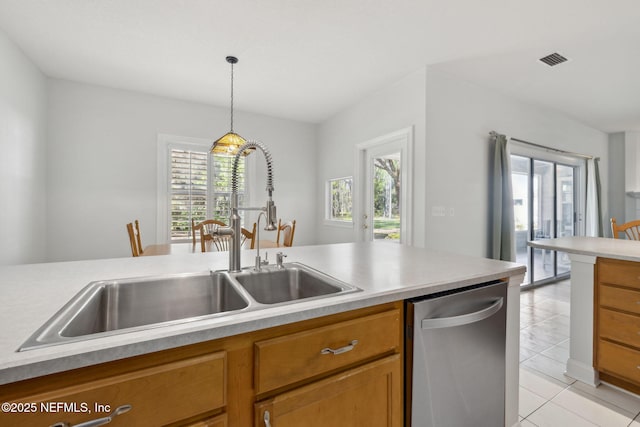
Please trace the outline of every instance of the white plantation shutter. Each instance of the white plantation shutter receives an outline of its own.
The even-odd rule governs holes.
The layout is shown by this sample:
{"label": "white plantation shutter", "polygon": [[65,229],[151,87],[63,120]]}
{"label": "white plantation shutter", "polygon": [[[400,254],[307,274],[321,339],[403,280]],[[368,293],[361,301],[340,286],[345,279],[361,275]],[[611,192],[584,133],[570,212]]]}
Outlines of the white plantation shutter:
{"label": "white plantation shutter", "polygon": [[[191,219],[199,222],[205,219],[215,219],[228,223],[230,212],[231,179],[233,156],[210,155],[208,150],[203,150],[171,147],[170,152],[169,173],[170,181],[169,185],[170,239],[174,241],[191,239]],[[242,205],[244,194],[245,161],[240,161],[238,172],[239,177],[238,182],[239,204]],[[213,174],[213,179],[208,179],[209,174]]]}
{"label": "white plantation shutter", "polygon": [[[211,209],[211,218],[216,219],[227,223],[230,215],[231,177],[234,156],[213,155],[213,173],[216,178],[213,183]],[[239,206],[243,206],[244,190],[245,161],[240,161],[238,168],[238,199]]]}
{"label": "white plantation shutter", "polygon": [[172,148],[171,152],[170,171],[170,235],[172,240],[190,238],[191,226],[191,220],[201,221],[206,218],[207,208],[207,153],[203,152],[184,150]]}

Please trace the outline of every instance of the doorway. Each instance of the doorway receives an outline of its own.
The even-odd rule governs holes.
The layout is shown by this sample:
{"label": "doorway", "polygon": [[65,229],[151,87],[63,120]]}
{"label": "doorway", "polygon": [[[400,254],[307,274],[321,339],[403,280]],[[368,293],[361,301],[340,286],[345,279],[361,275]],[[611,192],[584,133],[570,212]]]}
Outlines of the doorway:
{"label": "doorway", "polygon": [[358,163],[356,167],[359,184],[357,188],[357,203],[358,211],[354,218],[356,226],[356,241],[382,241],[411,244],[411,189],[412,165],[410,160],[412,156],[412,128],[408,128],[361,144],[356,145]]}
{"label": "doorway", "polygon": [[538,285],[566,277],[570,274],[570,261],[566,253],[540,249],[533,249],[527,246],[527,241],[575,235],[577,226],[577,167],[553,161],[518,155],[511,155],[516,247],[516,262],[527,264],[527,271],[522,286]]}

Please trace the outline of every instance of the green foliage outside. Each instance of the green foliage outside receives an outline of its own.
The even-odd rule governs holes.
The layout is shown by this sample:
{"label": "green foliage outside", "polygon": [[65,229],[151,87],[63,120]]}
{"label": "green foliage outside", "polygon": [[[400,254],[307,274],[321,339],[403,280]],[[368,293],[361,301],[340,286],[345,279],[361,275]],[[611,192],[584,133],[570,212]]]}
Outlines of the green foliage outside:
{"label": "green foliage outside", "polygon": [[349,177],[349,178],[338,179],[330,181],[331,203],[331,219],[343,221],[352,221],[352,193],[353,179]]}
{"label": "green foliage outside", "polygon": [[[214,219],[228,223],[230,214],[231,183],[233,156],[214,155],[210,157],[208,152],[186,151],[173,149],[171,157],[171,208],[170,212],[171,220],[171,239],[185,239],[191,237],[191,219],[197,223],[206,219]],[[245,161],[239,163],[238,176],[239,204],[242,205],[244,189],[244,175]],[[209,185],[208,181],[208,161],[212,161],[213,176]],[[210,209],[207,209],[207,203],[211,204]]]}
{"label": "green foliage outside", "polygon": [[374,238],[379,239],[384,239],[399,240],[400,218],[399,212],[400,200],[400,168],[399,161],[395,159],[377,158],[374,163],[375,167],[374,186]]}

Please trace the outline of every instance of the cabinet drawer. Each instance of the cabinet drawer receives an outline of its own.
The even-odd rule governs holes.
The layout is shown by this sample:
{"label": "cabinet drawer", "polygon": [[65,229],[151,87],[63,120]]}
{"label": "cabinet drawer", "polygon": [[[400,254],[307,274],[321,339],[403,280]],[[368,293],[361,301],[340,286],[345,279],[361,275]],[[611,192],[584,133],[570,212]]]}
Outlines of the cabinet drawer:
{"label": "cabinet drawer", "polygon": [[222,414],[220,415],[191,423],[190,423],[182,427],[227,427],[227,414]]}
{"label": "cabinet drawer", "polygon": [[368,316],[273,339],[255,343],[255,386],[258,394],[271,390],[347,366],[356,362],[399,349],[400,341],[400,314],[399,309]]}
{"label": "cabinet drawer", "polygon": [[600,306],[614,308],[634,313],[640,314],[640,292],[601,284],[599,287],[599,302]]}
{"label": "cabinet drawer", "polygon": [[597,368],[598,370],[635,383],[640,383],[640,351],[629,348],[602,340],[598,340],[598,347],[599,351],[598,358],[599,362]]}
{"label": "cabinet drawer", "polygon": [[617,341],[624,344],[640,348],[640,317],[637,316],[601,308],[599,311],[600,326],[599,333],[601,338],[606,338]]}
{"label": "cabinet drawer", "polygon": [[604,259],[600,258],[597,265],[598,271],[598,278],[600,282],[604,283],[615,284],[640,289],[640,267],[639,263],[619,260]]}
{"label": "cabinet drawer", "polygon": [[[111,411],[123,405],[131,405],[131,410],[115,417],[109,426],[163,425],[186,419],[221,408],[226,405],[226,352],[220,352],[212,354],[196,357],[72,386],[54,391],[31,396],[19,401],[35,405],[36,410],[29,414],[0,414],[0,425],[25,426],[41,425],[47,426],[60,422],[75,424],[108,416]],[[54,406],[52,410],[45,410],[46,402],[63,403],[70,405],[65,407]],[[96,410],[97,404],[110,406],[108,412],[105,407]]]}

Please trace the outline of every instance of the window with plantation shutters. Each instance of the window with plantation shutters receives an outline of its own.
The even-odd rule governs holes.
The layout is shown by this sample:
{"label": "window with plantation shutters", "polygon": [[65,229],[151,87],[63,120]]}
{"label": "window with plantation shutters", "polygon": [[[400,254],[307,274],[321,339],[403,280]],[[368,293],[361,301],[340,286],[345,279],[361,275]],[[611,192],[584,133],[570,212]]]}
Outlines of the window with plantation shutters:
{"label": "window with plantation shutters", "polygon": [[[167,148],[169,152],[168,177],[168,214],[169,237],[171,241],[191,240],[191,224],[193,219],[196,223],[206,219],[215,219],[228,223],[230,214],[231,182],[233,156],[217,155],[211,155],[208,147],[180,144],[171,144]],[[239,205],[242,205],[245,194],[245,162],[241,159],[238,170],[238,191]]]}
{"label": "window with plantation shutters", "polygon": [[170,156],[170,235],[172,240],[190,238],[192,218],[198,222],[206,219],[207,211],[208,163],[207,152],[201,152],[172,148]]}

